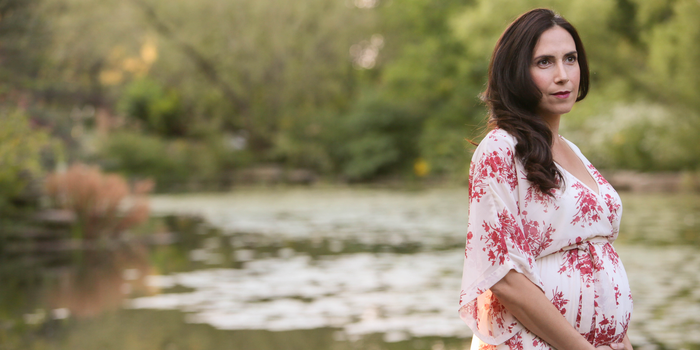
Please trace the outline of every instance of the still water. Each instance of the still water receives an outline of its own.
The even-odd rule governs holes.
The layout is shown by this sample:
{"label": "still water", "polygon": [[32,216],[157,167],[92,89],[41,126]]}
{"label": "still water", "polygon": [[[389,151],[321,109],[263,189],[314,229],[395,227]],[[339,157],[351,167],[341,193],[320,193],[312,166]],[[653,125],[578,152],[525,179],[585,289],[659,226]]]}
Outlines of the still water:
{"label": "still water", "polygon": [[[465,349],[472,334],[457,316],[456,308],[460,283],[467,208],[465,189],[437,189],[414,191],[348,188],[319,189],[252,189],[223,194],[199,194],[153,197],[151,204],[156,215],[146,228],[132,234],[131,243],[77,252],[3,253],[0,263],[0,349],[261,349]],[[622,194],[624,210],[620,237],[615,245],[628,272],[635,302],[630,337],[638,349],[700,349],[700,194]]]}

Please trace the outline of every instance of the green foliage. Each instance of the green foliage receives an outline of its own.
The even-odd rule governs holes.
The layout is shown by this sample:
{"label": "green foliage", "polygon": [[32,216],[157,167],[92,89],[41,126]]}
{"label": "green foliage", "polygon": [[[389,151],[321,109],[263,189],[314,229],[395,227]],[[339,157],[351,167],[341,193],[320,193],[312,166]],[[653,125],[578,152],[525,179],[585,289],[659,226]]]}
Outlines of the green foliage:
{"label": "green foliage", "polygon": [[[694,136],[700,129],[700,104],[695,96],[700,86],[700,71],[695,63],[700,57],[700,51],[695,43],[700,39],[700,26],[696,20],[700,14],[700,3],[691,0],[681,1],[602,0],[582,1],[523,1],[515,3],[505,0],[478,1],[451,19],[455,35],[466,43],[465,59],[472,62],[487,62],[496,40],[509,21],[529,8],[543,6],[552,8],[560,13],[575,25],[584,42],[591,69],[592,86],[587,99],[577,105],[572,113],[563,117],[562,132],[576,142],[600,167],[649,171],[696,169],[700,159]],[[479,74],[478,80],[485,82],[486,76]]]}
{"label": "green foliage", "polygon": [[[241,1],[213,0],[194,2],[187,0],[171,0],[131,1],[105,0],[98,5],[90,0],[45,0],[41,10],[52,15],[51,30],[56,33],[50,51],[65,54],[54,56],[66,79],[76,83],[84,90],[92,87],[86,80],[100,82],[105,73],[114,73],[115,80],[128,83],[139,76],[124,69],[126,60],[139,57],[141,45],[149,40],[156,42],[158,57],[146,76],[162,85],[179,92],[182,104],[195,115],[186,116],[196,121],[187,127],[197,127],[196,123],[217,125],[229,133],[245,129],[250,135],[250,145],[261,158],[268,157],[278,130],[284,129],[283,120],[289,116],[310,115],[323,108],[346,108],[352,101],[356,75],[349,62],[348,47],[371,36],[376,15],[371,11],[348,9],[343,1],[327,0],[309,0],[302,3],[271,0]],[[103,94],[120,97],[125,91],[116,83],[111,86],[103,86]],[[90,28],[91,35],[85,36],[85,28]]]}
{"label": "green foliage", "polygon": [[692,108],[696,111],[700,111],[700,101],[697,97],[697,93],[700,89],[700,67],[697,63],[700,59],[700,48],[698,44],[700,40],[700,24],[697,20],[700,16],[700,2],[689,0],[680,0],[673,3],[672,10],[672,17],[652,27],[646,34],[649,56],[648,60],[649,68],[646,79],[648,86],[654,86],[654,90],[665,103],[682,104]]}
{"label": "green foliage", "polygon": [[187,122],[179,94],[173,90],[167,91],[158,83],[149,79],[142,79],[133,82],[126,88],[119,102],[119,108],[121,112],[127,116],[138,120],[147,132],[170,137],[177,136],[183,136],[187,131]]}
{"label": "green foliage", "polygon": [[473,137],[478,131],[477,126],[484,114],[480,108],[477,96],[482,88],[487,64],[468,59],[469,46],[456,37],[450,25],[450,18],[474,2],[457,0],[440,2],[422,0],[411,0],[398,8],[388,7],[379,9],[385,21],[382,29],[386,34],[387,46],[386,59],[380,68],[381,72],[380,96],[384,103],[400,105],[420,117],[421,122],[415,138],[417,152],[412,156],[426,161],[432,174],[454,174],[457,179],[464,176],[463,170],[469,161],[466,138]]}
{"label": "green foliage", "polygon": [[700,152],[700,144],[696,142],[697,132],[700,128],[700,116],[688,110],[674,109],[662,105],[639,102],[632,104],[620,104],[606,105],[580,124],[568,125],[565,129],[572,140],[600,167],[629,169],[643,171],[694,171],[700,169],[697,156]]}
{"label": "green foliage", "polygon": [[455,110],[448,105],[446,108],[427,119],[421,132],[419,141],[420,155],[429,165],[431,174],[444,174],[452,176],[456,180],[465,180],[468,176],[468,165],[472,155],[469,150],[473,148],[467,140],[473,138],[480,130],[477,125],[468,123],[469,119],[465,118],[463,113],[449,113]]}
{"label": "green foliage", "polygon": [[[53,143],[46,131],[33,129],[29,120],[25,114],[20,111],[9,111],[3,108],[0,113],[0,212],[9,209],[12,201],[22,194],[28,184],[42,175],[44,171],[42,164],[42,152],[48,149]],[[53,152],[59,152],[58,148],[54,148]]]}
{"label": "green foliage", "polygon": [[37,10],[39,0],[2,0],[0,4],[0,35],[2,39],[2,65],[0,65],[0,86],[3,90],[20,86],[31,86],[36,84],[36,78],[46,58],[45,48],[49,38],[46,28]]}
{"label": "green foliage", "polygon": [[[700,86],[700,45],[700,4],[695,0],[444,0],[379,1],[374,8],[359,8],[354,1],[316,0],[281,2],[274,0],[159,0],[137,1],[48,0],[23,2],[12,0],[12,12],[3,11],[0,34],[4,34],[2,78],[36,97],[33,108],[46,109],[89,105],[114,111],[140,123],[143,134],[132,146],[123,140],[103,149],[109,165],[135,175],[161,178],[160,187],[194,176],[219,177],[243,164],[275,162],[289,168],[308,168],[332,177],[338,175],[356,181],[368,181],[383,175],[406,173],[418,159],[427,164],[430,174],[465,179],[470,147],[464,139],[479,138],[487,112],[476,96],[484,89],[490,55],[500,34],[517,15],[536,7],[552,7],[575,25],[585,43],[592,75],[590,96],[565,119],[564,131],[580,142],[589,143],[597,129],[588,126],[601,115],[627,120],[614,130],[630,143],[618,146],[611,137],[599,145],[580,145],[607,167],[652,170],[685,169],[700,161],[700,152],[689,152],[688,140],[639,113],[627,113],[641,105],[657,106],[680,118],[675,124],[697,132],[700,126],[692,116],[700,115],[700,100],[695,96]],[[225,145],[226,135],[247,135],[246,152],[231,152]],[[187,164],[185,154],[202,152],[205,165]],[[652,137],[665,149],[643,146]],[[630,118],[609,114],[613,109]],[[188,166],[202,170],[195,172],[184,171]],[[364,54],[369,63],[358,64]]]}
{"label": "green foliage", "polygon": [[226,171],[245,163],[246,152],[234,152],[226,147],[223,143],[223,139],[195,142],[182,139],[167,140],[160,137],[131,132],[122,132],[111,135],[104,143],[101,148],[100,157],[103,161],[103,168],[107,171],[119,171],[132,178],[150,178],[155,181],[158,190],[192,189],[203,188],[216,188],[224,179]]}
{"label": "green foliage", "polygon": [[336,134],[344,133],[339,143],[336,147],[337,151],[336,155],[343,175],[353,181],[369,179],[379,175],[405,170],[418,155],[418,137],[421,126],[421,117],[415,113],[401,105],[392,105],[378,99],[369,99],[359,104],[356,109],[345,115]]}

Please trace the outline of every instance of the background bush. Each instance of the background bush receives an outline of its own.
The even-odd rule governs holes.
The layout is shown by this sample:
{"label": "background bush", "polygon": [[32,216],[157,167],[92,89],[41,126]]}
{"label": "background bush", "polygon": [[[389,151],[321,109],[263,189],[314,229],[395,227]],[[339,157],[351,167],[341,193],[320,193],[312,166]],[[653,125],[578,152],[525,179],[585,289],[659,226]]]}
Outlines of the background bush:
{"label": "background bush", "polygon": [[[412,178],[418,165],[429,175],[464,181],[472,147],[465,139],[480,139],[487,111],[477,98],[485,86],[490,55],[499,35],[516,16],[535,7],[550,7],[575,24],[585,44],[591,67],[591,89],[588,97],[562,119],[562,133],[578,144],[601,168],[649,171],[696,170],[700,157],[691,136],[700,132],[699,122],[700,58],[700,3],[696,0],[435,0],[367,1],[307,0],[298,3],[272,0],[155,0],[133,1],[105,0],[7,0],[0,8],[2,38],[0,100],[27,110],[68,144],[70,160],[81,160],[91,153],[79,149],[99,125],[108,125],[100,162],[124,173],[160,179],[159,187],[207,178],[226,178],[231,171],[246,165],[310,169],[333,180],[371,181],[388,177]],[[79,120],[73,111],[88,109],[109,122]]]}
{"label": "background bush", "polygon": [[113,134],[102,144],[98,157],[101,161],[106,171],[116,170],[131,178],[143,179],[150,178],[156,182],[156,188],[161,191],[176,190],[217,189],[231,180],[226,177],[231,175],[228,171],[233,170],[245,161],[245,152],[239,152],[235,153],[225,145],[223,139],[196,142],[182,139],[166,139],[156,136],[133,132],[122,132]]}
{"label": "background bush", "polygon": [[186,136],[188,130],[187,119],[179,94],[174,90],[168,91],[157,82],[149,79],[140,79],[131,83],[126,87],[118,105],[118,111],[130,118],[137,120],[144,131],[151,133],[168,137]]}
{"label": "background bush", "polygon": [[61,155],[60,144],[51,139],[46,131],[33,127],[28,117],[21,110],[9,110],[2,108],[0,114],[0,213],[5,213],[12,210],[32,182],[37,182],[46,171],[46,167],[52,165]]}
{"label": "background bush", "polygon": [[418,140],[422,122],[422,117],[404,106],[390,104],[385,101],[370,99],[359,104],[357,108],[348,113],[338,125],[340,129],[336,132],[344,134],[336,148],[336,158],[342,173],[348,179],[354,181],[371,179],[377,176],[400,172],[410,167],[419,154]]}

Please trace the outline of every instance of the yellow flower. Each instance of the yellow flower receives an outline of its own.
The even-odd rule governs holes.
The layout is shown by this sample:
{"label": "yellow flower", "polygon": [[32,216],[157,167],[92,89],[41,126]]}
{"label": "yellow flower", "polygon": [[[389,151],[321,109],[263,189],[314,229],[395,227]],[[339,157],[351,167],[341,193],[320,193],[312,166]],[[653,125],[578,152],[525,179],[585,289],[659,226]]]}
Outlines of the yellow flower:
{"label": "yellow flower", "polygon": [[418,158],[414,163],[414,173],[419,177],[423,177],[429,173],[430,171],[430,166],[427,161],[421,158]]}

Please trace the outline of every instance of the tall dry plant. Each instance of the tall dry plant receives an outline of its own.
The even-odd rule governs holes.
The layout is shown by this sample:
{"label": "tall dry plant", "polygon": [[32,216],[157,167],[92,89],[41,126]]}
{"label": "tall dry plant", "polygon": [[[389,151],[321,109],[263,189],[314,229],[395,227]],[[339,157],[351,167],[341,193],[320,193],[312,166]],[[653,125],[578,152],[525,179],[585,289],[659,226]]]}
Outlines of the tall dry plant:
{"label": "tall dry plant", "polygon": [[97,167],[76,163],[64,172],[50,174],[46,180],[46,187],[47,193],[57,207],[72,211],[76,216],[77,238],[91,239],[102,237],[113,237],[125,230],[143,222],[148,218],[150,211],[147,194],[153,189],[154,183],[150,180],[144,180],[135,183],[132,190],[122,176],[114,174],[105,174]]}

